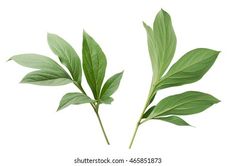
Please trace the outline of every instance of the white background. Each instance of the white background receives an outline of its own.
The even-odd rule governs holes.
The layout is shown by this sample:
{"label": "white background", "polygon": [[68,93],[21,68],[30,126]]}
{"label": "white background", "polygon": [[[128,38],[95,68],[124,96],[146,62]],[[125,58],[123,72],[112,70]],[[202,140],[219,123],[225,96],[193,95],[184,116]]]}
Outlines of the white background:
{"label": "white background", "polygon": [[[5,166],[21,165],[28,166],[40,166],[44,165],[57,166],[73,166],[73,160],[77,157],[109,157],[118,158],[125,157],[162,157],[164,166],[234,165],[235,143],[234,128],[235,124],[234,97],[234,89],[235,53],[234,49],[235,27],[235,6],[231,0],[199,0],[195,1],[185,0],[121,0],[117,1],[105,0],[42,0],[38,1],[28,0],[0,0],[0,73],[1,77],[0,86],[0,165]],[[189,90],[197,90],[213,94],[223,102],[213,106],[203,113],[183,118],[195,127],[179,127],[168,123],[157,121],[152,121],[141,126],[138,132],[132,150],[127,149],[136,122],[138,118],[146,98],[151,78],[151,65],[147,49],[146,34],[142,24],[142,20],[151,25],[157,13],[162,7],[171,15],[178,42],[174,62],[186,52],[197,47],[205,47],[222,51],[213,67],[199,82],[180,87],[170,88],[159,92],[155,103],[167,95],[179,93]],[[111,145],[107,147],[94,113],[89,105],[72,106],[59,112],[55,112],[60,99],[65,93],[77,91],[72,84],[56,87],[45,87],[18,83],[21,79],[30,69],[24,68],[12,62],[5,61],[14,54],[34,52],[46,55],[54,59],[58,60],[48,47],[46,39],[47,32],[56,33],[68,41],[77,51],[81,57],[82,32],[84,28],[100,44],[108,59],[106,78],[119,71],[125,70],[119,90],[114,94],[114,102],[110,105],[101,106],[101,117],[110,140]],[[83,76],[83,84],[88,92],[88,87]]]}

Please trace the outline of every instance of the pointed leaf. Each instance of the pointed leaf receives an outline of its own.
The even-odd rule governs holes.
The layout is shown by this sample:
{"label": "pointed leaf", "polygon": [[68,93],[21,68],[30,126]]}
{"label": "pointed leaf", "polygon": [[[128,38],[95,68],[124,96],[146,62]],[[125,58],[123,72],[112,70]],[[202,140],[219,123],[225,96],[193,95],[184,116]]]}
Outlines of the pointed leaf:
{"label": "pointed leaf", "polygon": [[[23,66],[36,69],[49,70],[55,70],[59,72],[66,73],[66,71],[56,62],[50,58],[42,55],[36,54],[19,54],[21,55],[16,55],[10,58],[9,60],[13,60],[17,63]],[[68,77],[70,76],[67,73]]]}
{"label": "pointed leaf", "polygon": [[189,124],[181,118],[177,116],[169,116],[167,117],[160,117],[156,118],[156,119],[165,121],[176,125],[183,126],[192,126]]}
{"label": "pointed leaf", "polygon": [[75,81],[79,84],[81,84],[81,82],[82,72],[80,59],[75,51],[70,44],[63,39],[57,35],[48,33],[47,40],[48,38],[48,43],[51,49],[59,58],[61,63],[65,65],[68,69],[74,80]]}
{"label": "pointed leaf", "polygon": [[82,104],[86,103],[90,103],[95,102],[92,99],[85,95],[86,94],[80,93],[75,92],[73,93],[68,93],[63,96],[60,102],[59,106],[57,110],[58,111],[65,108],[66,107],[73,104],[74,105]]}
{"label": "pointed leaf", "polygon": [[173,115],[187,115],[199,113],[205,110],[214,104],[218,103],[220,101],[219,100],[212,96],[208,94],[200,92],[193,91],[189,91],[187,92],[167,97],[162,100],[153,108],[151,112],[147,118],[149,119],[156,118],[160,116]]}
{"label": "pointed leaf", "polygon": [[109,97],[118,89],[123,73],[124,72],[119,72],[121,73],[118,73],[109,78],[105,83],[101,91],[100,99],[102,100],[103,99]]}
{"label": "pointed leaf", "polygon": [[28,83],[38,85],[51,86],[55,86],[64,85],[72,82],[72,81],[68,76],[67,74],[51,70],[37,70],[39,71],[34,71],[29,73],[22,79],[21,83]]}
{"label": "pointed leaf", "polygon": [[163,10],[161,10],[157,15],[154,22],[153,27],[153,33],[156,47],[155,45],[155,49],[157,57],[158,55],[159,67],[159,78],[162,76],[169,65],[174,55],[176,47],[176,37],[172,24],[170,15],[165,11]]}
{"label": "pointed leaf", "polygon": [[157,51],[157,49],[156,43],[154,39],[153,32],[152,28],[145,23],[143,21],[144,28],[145,28],[147,33],[147,37],[148,49],[149,53],[152,66],[153,77],[153,81],[154,83],[156,79],[157,80],[159,69],[159,62],[158,58],[159,58],[156,49]]}
{"label": "pointed leaf", "polygon": [[174,64],[169,70],[163,78],[162,78],[157,86],[157,89],[161,89],[174,86],[178,86],[181,85],[195,82],[202,78],[204,74],[208,71],[215,61],[219,53],[220,52],[209,49],[203,48],[199,48],[191,51],[187,53]]}
{"label": "pointed leaf", "polygon": [[106,67],[107,63],[105,55],[100,47],[96,41],[84,31],[83,36],[83,47],[82,51],[83,55],[83,68],[86,78],[87,81],[92,91],[95,98],[96,99],[98,99],[100,94],[100,90],[102,85],[105,74]]}

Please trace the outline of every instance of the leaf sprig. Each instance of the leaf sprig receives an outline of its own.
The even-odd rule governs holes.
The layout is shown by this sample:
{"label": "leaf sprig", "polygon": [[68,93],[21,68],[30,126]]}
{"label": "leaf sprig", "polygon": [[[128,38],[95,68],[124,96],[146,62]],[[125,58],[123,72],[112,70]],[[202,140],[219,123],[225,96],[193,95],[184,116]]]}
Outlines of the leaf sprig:
{"label": "leaf sprig", "polygon": [[217,51],[205,48],[198,48],[190,51],[184,55],[174,64],[170,68],[166,73],[166,71],[172,61],[175,51],[177,42],[170,15],[166,11],[162,10],[156,16],[153,24],[153,28],[144,23],[143,24],[147,34],[147,41],[152,67],[153,75],[148,97],[142,113],[136,125],[133,136],[130,143],[129,148],[131,148],[139,126],[145,122],[152,119],[165,121],[180,126],[191,126],[179,116],[184,115],[189,115],[199,113],[205,110],[214,104],[218,103],[219,100],[208,94],[195,91],[188,91],[183,93],[170,96],[163,99],[156,105],[150,106],[156,95],[159,90],[171,87],[178,86],[195,82],[201,79],[214,63],[220,51]]}
{"label": "leaf sprig", "polygon": [[[61,63],[68,69],[69,73],[66,72],[62,66],[61,66],[55,61],[49,57],[37,54],[22,54],[13,56],[8,60],[12,60],[21,65],[27,67],[32,68],[37,70],[28,73],[21,81],[21,83],[27,83],[39,85],[50,86],[57,86],[72,83],[79,89],[79,92],[71,92],[64,95],[61,100],[57,111],[61,110],[71,105],[76,105],[80,104],[89,103],[92,107],[97,117],[103,133],[106,140],[107,144],[110,144],[99,115],[99,108],[100,104],[110,104],[113,100],[112,96],[114,92],[118,89],[123,73],[121,72],[116,74],[111,77],[103,84],[107,63],[106,57],[102,50],[96,41],[89,35],[84,31],[83,34],[83,39],[82,58],[83,62],[82,66],[79,56],[71,45],[63,39],[57,35],[48,33],[47,38],[49,46],[53,52],[57,55]],[[94,98],[87,96],[87,94],[83,88],[82,83],[82,67],[86,79],[93,94]]]}

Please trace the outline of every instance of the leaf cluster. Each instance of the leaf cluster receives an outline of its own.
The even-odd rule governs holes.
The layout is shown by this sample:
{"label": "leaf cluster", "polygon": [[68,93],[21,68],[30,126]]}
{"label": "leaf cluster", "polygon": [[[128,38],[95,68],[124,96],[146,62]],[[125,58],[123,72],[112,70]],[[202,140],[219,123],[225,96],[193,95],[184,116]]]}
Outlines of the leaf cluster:
{"label": "leaf cluster", "polygon": [[177,41],[175,33],[172,24],[171,18],[169,14],[165,11],[161,10],[157,15],[154,21],[152,28],[145,23],[143,23],[147,33],[148,48],[151,61],[153,74],[152,81],[148,97],[142,117],[141,116],[142,122],[139,123],[146,122],[146,121],[152,119],[162,120],[168,122],[178,125],[190,125],[178,116],[183,115],[189,115],[201,112],[214,104],[219,102],[219,100],[212,96],[208,94],[200,92],[194,91],[188,91],[183,93],[170,96],[163,99],[156,105],[150,106],[151,103],[154,99],[157,91],[168,88],[196,82],[201,79],[204,75],[211,67],[214,63],[220,51],[204,48],[200,48],[194,49],[188,52],[184,55],[175,63],[170,67],[169,66],[173,58],[175,52]]}
{"label": "leaf cluster", "polygon": [[[118,73],[110,77],[103,85],[103,82],[105,75],[107,63],[106,57],[102,50],[96,41],[89,35],[84,31],[83,34],[83,41],[82,58],[83,62],[81,65],[81,61],[78,55],[72,46],[66,41],[57,35],[48,33],[47,37],[49,46],[54,53],[58,56],[60,62],[63,66],[60,65],[55,61],[49,57],[37,54],[22,54],[13,56],[8,60],[13,60],[17,63],[23,66],[31,68],[36,69],[36,70],[29,73],[21,80],[21,83],[27,83],[39,85],[50,86],[55,86],[68,84],[73,83],[79,88],[80,92],[71,92],[64,95],[61,100],[59,105],[58,110],[60,110],[72,104],[77,104],[90,103],[94,105],[101,104],[101,103],[110,104],[113,100],[112,95],[117,89],[121,80],[123,72]],[[86,93],[82,87],[82,70],[84,73],[87,81],[93,94],[94,100],[92,97],[88,97]],[[62,67],[65,66],[69,72],[69,73]]]}

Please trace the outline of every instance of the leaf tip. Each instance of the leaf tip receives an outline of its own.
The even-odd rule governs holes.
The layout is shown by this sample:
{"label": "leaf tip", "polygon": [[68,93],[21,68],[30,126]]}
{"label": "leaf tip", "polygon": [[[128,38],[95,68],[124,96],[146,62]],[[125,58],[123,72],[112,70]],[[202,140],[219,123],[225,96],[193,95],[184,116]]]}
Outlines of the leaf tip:
{"label": "leaf tip", "polygon": [[53,35],[52,33],[48,32],[47,33],[47,38]]}
{"label": "leaf tip", "polygon": [[161,12],[165,12],[166,11],[162,8],[161,7]]}
{"label": "leaf tip", "polygon": [[83,39],[87,40],[90,36],[87,32],[87,30],[86,32],[84,28],[83,30]]}
{"label": "leaf tip", "polygon": [[217,104],[218,103],[222,101],[217,98],[213,96],[212,97],[211,95],[213,104]]}
{"label": "leaf tip", "polygon": [[24,84],[22,83],[27,83],[23,80],[22,79],[19,83]]}
{"label": "leaf tip", "polygon": [[57,35],[53,33],[47,32],[47,41],[49,42],[51,40],[55,37],[57,37]]}
{"label": "leaf tip", "polygon": [[216,97],[215,99],[215,103],[218,103],[222,101],[218,99]]}
{"label": "leaf tip", "polygon": [[168,13],[162,8],[161,7],[160,13],[164,14],[163,15],[167,14],[168,16]]}
{"label": "leaf tip", "polygon": [[83,31],[83,36],[87,36],[88,34],[84,28]]}
{"label": "leaf tip", "polygon": [[222,51],[216,51],[216,53],[218,56],[221,52]]}
{"label": "leaf tip", "polygon": [[13,60],[11,56],[10,58],[5,61],[8,62],[12,60]]}
{"label": "leaf tip", "polygon": [[123,69],[120,73],[120,75],[123,75],[124,71]]}
{"label": "leaf tip", "polygon": [[145,28],[147,25],[143,20],[142,23]]}

